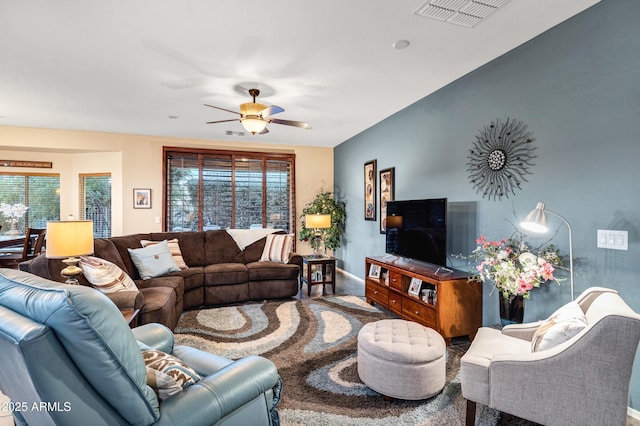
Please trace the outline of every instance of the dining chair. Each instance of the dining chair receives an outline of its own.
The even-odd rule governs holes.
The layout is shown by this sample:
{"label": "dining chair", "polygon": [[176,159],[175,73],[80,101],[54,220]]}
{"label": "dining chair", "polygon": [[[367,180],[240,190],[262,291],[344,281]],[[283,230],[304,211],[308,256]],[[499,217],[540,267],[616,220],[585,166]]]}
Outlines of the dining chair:
{"label": "dining chair", "polygon": [[22,249],[0,251],[0,267],[9,268],[17,268],[19,263],[33,258],[41,254],[45,243],[46,229],[27,228],[27,230],[23,244]]}

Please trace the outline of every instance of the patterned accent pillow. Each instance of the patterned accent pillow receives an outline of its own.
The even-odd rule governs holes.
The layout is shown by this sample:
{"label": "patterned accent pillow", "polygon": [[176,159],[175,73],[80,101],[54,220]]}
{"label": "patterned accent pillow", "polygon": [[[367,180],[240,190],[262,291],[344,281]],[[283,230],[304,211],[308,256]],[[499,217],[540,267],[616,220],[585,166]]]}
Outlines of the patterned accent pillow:
{"label": "patterned accent pillow", "polygon": [[[173,238],[175,239],[167,240],[167,244],[170,252],[174,260],[180,269],[185,269],[189,267],[185,262],[182,256],[180,246],[177,238]],[[152,245],[160,243],[162,241],[140,240],[142,247],[146,247]]]}
{"label": "patterned accent pillow", "polygon": [[114,264],[106,260],[91,256],[82,256],[79,263],[84,275],[91,285],[98,290],[106,294],[121,291],[139,291],[134,282],[124,271]]}
{"label": "patterned accent pillow", "polygon": [[196,383],[201,379],[198,373],[176,357],[158,350],[143,350],[142,354],[147,370],[147,383],[158,394],[159,398],[163,400]]}
{"label": "patterned accent pillow", "polygon": [[557,310],[546,320],[540,325],[534,334],[532,341],[532,352],[535,352],[549,349],[570,339],[587,327],[587,319],[577,302],[573,301],[563,306]]}
{"label": "patterned accent pillow", "polygon": [[290,254],[291,254],[293,245],[293,234],[270,234],[266,236],[266,240],[262,255],[260,259],[261,262],[270,261],[275,262],[288,263]]}
{"label": "patterned accent pillow", "polygon": [[164,275],[171,272],[179,271],[180,269],[174,260],[169,250],[167,240],[164,240],[156,244],[137,249],[127,249],[133,262],[138,270],[140,276],[144,280]]}

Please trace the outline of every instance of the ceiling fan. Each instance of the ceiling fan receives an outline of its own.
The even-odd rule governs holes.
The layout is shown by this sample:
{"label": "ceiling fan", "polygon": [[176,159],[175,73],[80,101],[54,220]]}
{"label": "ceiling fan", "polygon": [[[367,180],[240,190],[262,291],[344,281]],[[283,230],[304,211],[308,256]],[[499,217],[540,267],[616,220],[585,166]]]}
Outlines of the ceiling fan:
{"label": "ceiling fan", "polygon": [[270,123],[280,124],[302,128],[310,128],[308,123],[304,122],[272,118],[270,116],[283,112],[283,108],[273,105],[269,106],[256,103],[256,98],[261,92],[257,89],[249,89],[249,93],[253,98],[253,102],[240,104],[240,112],[238,112],[212,105],[204,104],[206,106],[217,109],[240,115],[240,119],[232,119],[206,122],[210,124],[235,121],[237,120],[241,122],[244,128],[252,134],[264,134],[270,132],[265,126]]}

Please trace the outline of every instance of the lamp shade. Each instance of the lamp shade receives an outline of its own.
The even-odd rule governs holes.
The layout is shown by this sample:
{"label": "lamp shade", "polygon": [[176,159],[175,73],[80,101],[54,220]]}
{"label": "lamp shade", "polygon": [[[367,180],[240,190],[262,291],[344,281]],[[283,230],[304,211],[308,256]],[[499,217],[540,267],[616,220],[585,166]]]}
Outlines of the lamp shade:
{"label": "lamp shade", "polygon": [[401,216],[395,215],[391,215],[386,217],[386,227],[389,228],[402,228],[403,224],[403,217]]}
{"label": "lamp shade", "polygon": [[241,123],[246,130],[253,134],[261,133],[265,128],[268,122],[259,118],[253,118],[249,117],[241,119]]}
{"label": "lamp shade", "polygon": [[267,106],[259,103],[252,102],[250,103],[244,103],[240,105],[240,109],[242,116],[240,120],[244,128],[248,131],[253,134],[261,133],[265,128],[268,122],[261,117],[261,112],[267,108]]}
{"label": "lamp shade", "polygon": [[86,221],[53,221],[47,222],[46,245],[46,258],[61,259],[77,256],[88,255],[94,253],[93,221]]}
{"label": "lamp shade", "polygon": [[547,225],[547,217],[545,213],[545,206],[543,202],[538,202],[536,208],[526,215],[526,217],[519,224],[525,229],[533,232],[540,233],[546,232],[548,228]]}
{"label": "lamp shade", "polygon": [[305,226],[308,228],[313,228],[317,229],[322,228],[331,228],[331,215],[325,214],[307,214],[305,217]]}

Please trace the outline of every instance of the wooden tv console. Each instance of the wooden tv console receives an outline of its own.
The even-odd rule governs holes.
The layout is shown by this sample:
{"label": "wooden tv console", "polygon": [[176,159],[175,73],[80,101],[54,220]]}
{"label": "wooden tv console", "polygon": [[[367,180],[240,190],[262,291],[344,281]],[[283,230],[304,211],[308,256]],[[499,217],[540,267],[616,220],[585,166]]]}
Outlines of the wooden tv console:
{"label": "wooden tv console", "polygon": [[[461,271],[447,269],[432,264],[406,259],[392,255],[370,257],[365,258],[365,289],[366,301],[371,304],[376,303],[404,319],[416,322],[438,331],[449,345],[452,337],[467,336],[472,340],[482,324],[482,283],[468,281],[468,274]],[[408,293],[413,279],[421,281],[421,290],[434,291],[436,296],[433,304],[422,300],[422,295],[412,295]],[[420,283],[414,280],[414,290]]]}

